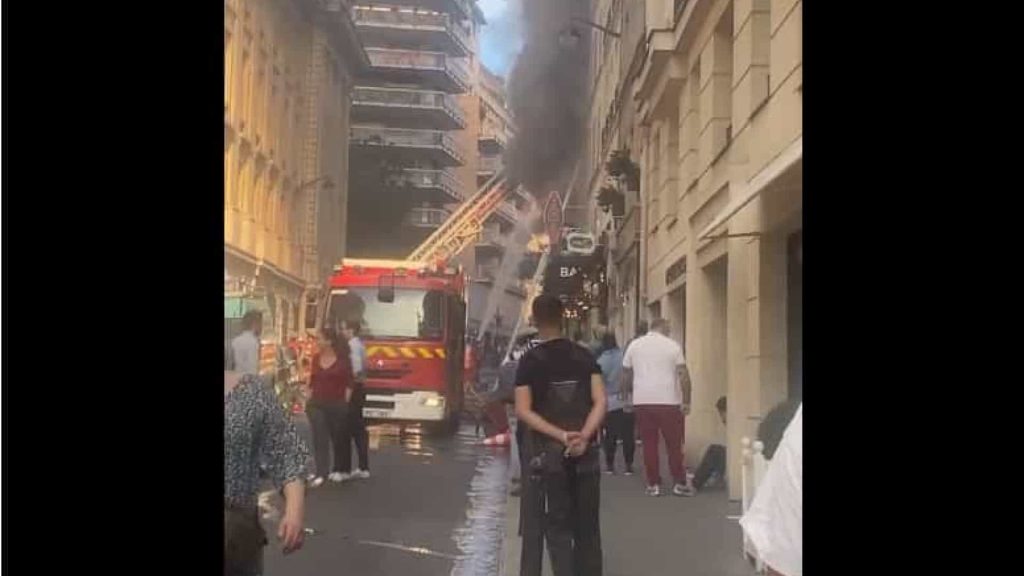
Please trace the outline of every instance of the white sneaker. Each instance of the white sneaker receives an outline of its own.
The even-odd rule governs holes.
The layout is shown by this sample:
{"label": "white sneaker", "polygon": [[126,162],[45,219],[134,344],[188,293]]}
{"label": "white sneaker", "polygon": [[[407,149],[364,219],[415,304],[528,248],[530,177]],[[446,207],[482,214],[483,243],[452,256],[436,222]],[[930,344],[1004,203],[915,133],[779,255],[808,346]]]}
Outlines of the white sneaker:
{"label": "white sneaker", "polygon": [[336,483],[341,483],[346,481],[350,479],[351,475],[344,473],[338,472],[334,472],[329,475],[329,481]]}
{"label": "white sneaker", "polygon": [[324,477],[317,476],[310,480],[309,483],[310,488],[317,488],[321,486],[324,482]]}
{"label": "white sneaker", "polygon": [[362,469],[358,470],[353,473],[353,477],[359,478],[362,479],[366,479],[370,478],[370,472],[367,470],[360,470]]}

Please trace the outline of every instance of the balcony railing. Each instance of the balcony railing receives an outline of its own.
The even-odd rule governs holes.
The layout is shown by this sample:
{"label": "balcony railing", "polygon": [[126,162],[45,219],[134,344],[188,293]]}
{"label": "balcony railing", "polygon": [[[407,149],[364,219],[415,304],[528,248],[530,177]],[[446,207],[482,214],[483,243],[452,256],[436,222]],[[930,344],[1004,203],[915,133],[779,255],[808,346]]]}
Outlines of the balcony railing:
{"label": "balcony railing", "polygon": [[471,0],[420,0],[416,1],[406,0],[374,0],[371,2],[363,2],[379,5],[395,6],[399,7],[408,6],[411,4],[441,12],[452,12],[453,10],[462,11],[457,16],[468,18],[473,15],[473,9],[471,4]]}
{"label": "balcony railing", "polygon": [[507,146],[507,138],[503,130],[494,124],[486,123],[481,127],[479,139],[486,141],[493,141],[503,148]]}
{"label": "balcony railing", "polygon": [[465,118],[461,110],[453,98],[442,92],[399,88],[361,87],[355,87],[353,95],[353,105],[389,106],[441,110],[448,114],[456,120],[460,126],[466,126]]}
{"label": "balcony railing", "polygon": [[375,68],[387,69],[443,72],[451,76],[464,90],[469,87],[469,75],[462,63],[441,52],[377,48],[365,48],[371,64]]}
{"label": "balcony railing", "polygon": [[439,208],[413,208],[408,214],[405,221],[410,225],[420,227],[437,227],[444,223],[450,215],[449,211]]}
{"label": "balcony railing", "polygon": [[480,156],[478,170],[478,172],[487,173],[494,173],[500,170],[503,165],[502,158],[499,156]]}
{"label": "balcony railing", "polygon": [[444,190],[451,196],[458,198],[463,198],[460,183],[445,170],[413,169],[402,169],[401,178],[404,183],[417,188],[432,189],[440,189]]}
{"label": "balcony railing", "polygon": [[454,76],[467,88],[470,86],[470,75],[464,63],[459,60],[451,58],[446,58],[446,71]]}
{"label": "balcony railing", "polygon": [[513,221],[517,220],[517,212],[515,206],[511,202],[505,201],[500,204],[498,208],[498,212],[507,218]]}
{"label": "balcony railing", "polygon": [[350,139],[352,143],[370,146],[395,147],[402,148],[429,148],[440,149],[462,164],[464,156],[455,140],[445,131],[373,127],[363,126],[353,126],[350,130]]}
{"label": "balcony railing", "polygon": [[413,11],[409,9],[384,9],[368,6],[354,6],[352,10],[352,17],[357,26],[418,30],[434,30],[447,33],[453,37],[460,46],[463,53],[468,52],[470,43],[467,33],[448,14],[433,12]]}

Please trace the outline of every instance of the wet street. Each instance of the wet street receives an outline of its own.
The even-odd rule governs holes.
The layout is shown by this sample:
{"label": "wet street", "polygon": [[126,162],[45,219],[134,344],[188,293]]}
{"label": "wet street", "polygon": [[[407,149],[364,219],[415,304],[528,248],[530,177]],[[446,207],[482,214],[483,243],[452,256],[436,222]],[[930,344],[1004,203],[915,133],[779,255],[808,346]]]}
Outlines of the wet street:
{"label": "wet street", "polygon": [[[339,485],[330,482],[307,492],[306,525],[318,533],[307,536],[303,550],[285,558],[273,541],[266,551],[266,573],[293,576],[344,574],[377,575],[497,575],[505,512],[508,450],[482,447],[472,425],[466,424],[455,435],[432,435],[411,427],[401,432],[397,426],[385,425],[371,427],[370,479],[352,480]],[[308,424],[301,418],[298,424],[308,437]],[[267,524],[268,533],[277,527]]]}

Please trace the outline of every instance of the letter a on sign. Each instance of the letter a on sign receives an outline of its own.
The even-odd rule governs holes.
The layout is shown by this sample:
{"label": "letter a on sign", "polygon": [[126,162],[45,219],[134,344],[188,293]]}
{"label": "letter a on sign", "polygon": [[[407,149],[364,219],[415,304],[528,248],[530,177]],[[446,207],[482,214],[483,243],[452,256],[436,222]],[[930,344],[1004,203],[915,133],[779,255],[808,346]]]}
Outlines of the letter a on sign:
{"label": "letter a on sign", "polygon": [[556,191],[552,191],[549,196],[544,209],[544,222],[549,239],[552,253],[558,253],[558,249],[560,244],[560,235],[563,222],[562,205],[560,194]]}

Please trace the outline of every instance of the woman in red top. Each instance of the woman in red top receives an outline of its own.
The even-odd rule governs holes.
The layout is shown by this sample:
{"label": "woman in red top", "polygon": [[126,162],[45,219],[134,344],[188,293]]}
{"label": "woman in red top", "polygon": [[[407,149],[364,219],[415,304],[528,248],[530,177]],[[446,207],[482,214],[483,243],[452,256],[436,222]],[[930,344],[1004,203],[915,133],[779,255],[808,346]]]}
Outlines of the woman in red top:
{"label": "woman in red top", "polygon": [[352,393],[353,374],[348,345],[333,329],[325,328],[320,335],[317,352],[312,359],[309,381],[311,396],[307,406],[307,413],[312,429],[316,472],[309,477],[310,486],[315,488],[323,484],[331,459],[330,445],[334,448],[334,469],[329,475],[330,481],[339,482],[344,480],[343,472],[340,468],[341,463],[349,461],[344,452],[351,450],[347,426],[348,401]]}

